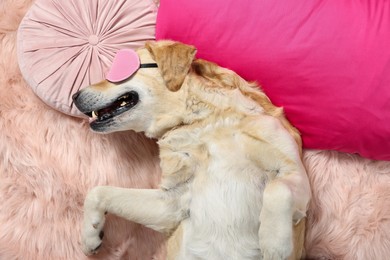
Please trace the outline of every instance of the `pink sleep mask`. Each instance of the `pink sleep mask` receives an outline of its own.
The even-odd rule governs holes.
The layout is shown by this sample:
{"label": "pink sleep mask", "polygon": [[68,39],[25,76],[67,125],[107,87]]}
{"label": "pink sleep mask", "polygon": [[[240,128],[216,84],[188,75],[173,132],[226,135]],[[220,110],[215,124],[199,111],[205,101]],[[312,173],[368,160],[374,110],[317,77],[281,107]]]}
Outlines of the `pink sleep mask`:
{"label": "pink sleep mask", "polygon": [[138,54],[134,50],[128,49],[123,49],[118,51],[114,59],[110,69],[106,77],[108,81],[116,83],[127,79],[131,76],[140,68],[154,68],[158,67],[156,63],[152,63],[140,64],[140,60]]}

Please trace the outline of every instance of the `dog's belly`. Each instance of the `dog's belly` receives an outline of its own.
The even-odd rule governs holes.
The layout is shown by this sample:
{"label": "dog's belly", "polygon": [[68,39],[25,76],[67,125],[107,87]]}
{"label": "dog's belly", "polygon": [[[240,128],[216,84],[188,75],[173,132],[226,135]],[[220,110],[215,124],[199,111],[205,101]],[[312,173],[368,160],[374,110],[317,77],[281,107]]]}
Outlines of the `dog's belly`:
{"label": "dog's belly", "polygon": [[260,254],[258,233],[259,227],[259,218],[266,175],[260,173],[258,169],[247,164],[244,166],[236,165],[232,167],[231,163],[224,165],[217,162],[213,165],[208,166],[209,171],[202,174],[197,175],[193,181],[191,189],[190,216],[183,225],[184,233],[183,241],[186,259],[191,259],[190,256],[196,259],[261,259]]}

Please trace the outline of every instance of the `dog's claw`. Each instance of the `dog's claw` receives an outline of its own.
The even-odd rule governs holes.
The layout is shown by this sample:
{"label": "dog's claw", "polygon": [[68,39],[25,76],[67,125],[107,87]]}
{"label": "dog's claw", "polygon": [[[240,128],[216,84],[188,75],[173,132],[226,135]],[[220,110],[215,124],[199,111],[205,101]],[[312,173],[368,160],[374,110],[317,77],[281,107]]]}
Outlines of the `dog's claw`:
{"label": "dog's claw", "polygon": [[102,239],[103,239],[104,235],[104,231],[101,231],[99,234],[99,238]]}
{"label": "dog's claw", "polygon": [[92,248],[94,247],[84,247],[83,251],[86,256],[89,256],[97,254],[102,245],[102,241],[100,241],[100,242],[93,250]]}
{"label": "dog's claw", "polygon": [[94,229],[98,229],[100,223],[98,222],[93,223],[92,225]]}
{"label": "dog's claw", "polygon": [[96,254],[101,247],[102,245],[102,243],[100,244],[92,251],[94,255],[95,254]]}

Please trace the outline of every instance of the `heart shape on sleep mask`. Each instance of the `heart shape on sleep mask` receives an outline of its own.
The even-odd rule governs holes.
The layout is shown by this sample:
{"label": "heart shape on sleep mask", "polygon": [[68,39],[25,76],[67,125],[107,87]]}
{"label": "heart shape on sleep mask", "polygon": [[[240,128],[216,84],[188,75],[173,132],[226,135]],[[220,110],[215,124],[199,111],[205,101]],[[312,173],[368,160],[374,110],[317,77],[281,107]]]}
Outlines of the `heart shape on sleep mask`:
{"label": "heart shape on sleep mask", "polygon": [[143,68],[156,68],[158,64],[154,63],[150,63],[140,64],[140,60],[138,54],[134,50],[128,49],[122,49],[117,52],[110,69],[106,77],[107,80],[114,83],[117,83],[127,79],[135,73],[138,69]]}

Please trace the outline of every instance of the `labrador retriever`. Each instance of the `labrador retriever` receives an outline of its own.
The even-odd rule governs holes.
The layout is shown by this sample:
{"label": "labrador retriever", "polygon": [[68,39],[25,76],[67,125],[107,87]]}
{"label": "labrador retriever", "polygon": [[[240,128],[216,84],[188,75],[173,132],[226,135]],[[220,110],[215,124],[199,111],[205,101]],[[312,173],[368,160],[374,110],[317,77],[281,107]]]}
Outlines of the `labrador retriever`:
{"label": "labrador retriever", "polygon": [[142,132],[147,136],[158,140],[162,177],[160,189],[130,189],[106,186],[99,186],[92,189],[85,198],[82,238],[83,252],[88,255],[96,253],[102,242],[102,232],[107,212],[167,234],[172,239],[177,239],[167,245],[178,245],[178,252],[168,252],[169,258],[186,260],[197,259],[221,260],[232,259],[298,259],[302,257],[306,213],[311,194],[309,183],[301,158],[301,141],[299,133],[285,118],[282,108],[275,107],[256,83],[249,83],[230,70],[204,60],[195,58],[196,48],[174,41],[148,42],[136,52],[141,65],[130,77],[119,82],[104,81],[86,88],[74,95],[74,102],[80,111],[91,117],[90,127],[94,131],[103,133],[131,130]]}

